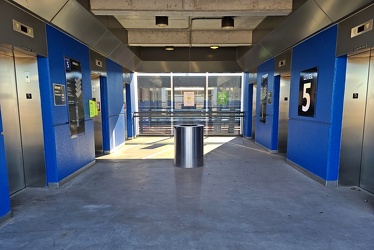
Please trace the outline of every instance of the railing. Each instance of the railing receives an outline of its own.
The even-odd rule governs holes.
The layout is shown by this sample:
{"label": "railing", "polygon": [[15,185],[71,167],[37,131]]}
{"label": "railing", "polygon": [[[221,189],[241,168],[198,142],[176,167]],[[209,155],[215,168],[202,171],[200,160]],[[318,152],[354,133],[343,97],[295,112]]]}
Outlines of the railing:
{"label": "railing", "polygon": [[139,126],[139,135],[171,135],[173,132],[173,125],[194,124],[204,125],[204,135],[241,135],[241,123],[244,113],[239,111],[172,111],[168,110],[166,111],[144,111],[134,112],[133,117],[135,121],[133,122],[138,122]]}

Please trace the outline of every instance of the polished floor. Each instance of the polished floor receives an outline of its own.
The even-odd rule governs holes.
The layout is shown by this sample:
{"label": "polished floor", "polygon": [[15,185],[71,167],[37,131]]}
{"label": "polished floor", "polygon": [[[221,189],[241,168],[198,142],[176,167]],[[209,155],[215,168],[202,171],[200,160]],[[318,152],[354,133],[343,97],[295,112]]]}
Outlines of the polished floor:
{"label": "polished floor", "polygon": [[374,195],[355,187],[325,187],[302,174],[287,164],[283,157],[268,153],[249,140],[239,137],[205,138],[205,167],[191,169],[182,169],[173,167],[173,144],[171,138],[151,137],[141,137],[129,142],[115,154],[98,158],[95,165],[58,189],[38,188],[27,188],[12,197],[13,218],[0,226],[0,249],[288,249],[374,249]]}

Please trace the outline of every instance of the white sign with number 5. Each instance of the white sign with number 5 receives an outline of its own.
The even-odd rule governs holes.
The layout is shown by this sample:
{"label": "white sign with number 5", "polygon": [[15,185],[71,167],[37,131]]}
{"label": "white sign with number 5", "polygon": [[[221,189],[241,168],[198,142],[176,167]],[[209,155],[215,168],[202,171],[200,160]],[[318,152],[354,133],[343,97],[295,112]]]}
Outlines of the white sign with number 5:
{"label": "white sign with number 5", "polygon": [[307,112],[309,110],[310,106],[310,100],[311,102],[310,94],[306,91],[311,88],[311,84],[310,82],[308,83],[304,83],[303,90],[303,99],[306,99],[306,104],[304,105],[302,105],[302,110],[303,112]]}

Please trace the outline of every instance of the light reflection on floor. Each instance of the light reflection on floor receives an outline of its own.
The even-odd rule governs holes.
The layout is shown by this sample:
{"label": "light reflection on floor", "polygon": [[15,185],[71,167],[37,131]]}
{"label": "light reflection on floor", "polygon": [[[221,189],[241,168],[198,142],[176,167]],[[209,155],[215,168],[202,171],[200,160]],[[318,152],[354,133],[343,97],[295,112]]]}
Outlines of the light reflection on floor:
{"label": "light reflection on floor", "polygon": [[[102,160],[109,159],[170,159],[174,159],[174,137],[154,137],[142,136],[135,139],[127,141],[123,146],[118,149],[112,154],[99,157],[96,158]],[[204,137],[204,154],[206,154],[226,143],[228,143],[236,137],[215,137]]]}

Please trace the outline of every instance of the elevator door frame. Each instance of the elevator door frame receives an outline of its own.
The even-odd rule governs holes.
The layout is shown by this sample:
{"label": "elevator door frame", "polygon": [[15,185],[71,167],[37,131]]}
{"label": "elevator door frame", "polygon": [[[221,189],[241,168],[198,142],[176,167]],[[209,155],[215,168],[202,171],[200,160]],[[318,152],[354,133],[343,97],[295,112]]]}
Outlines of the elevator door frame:
{"label": "elevator door frame", "polygon": [[370,112],[368,105],[369,91],[374,89],[374,63],[373,50],[366,50],[348,56],[347,64],[345,90],[342,129],[339,175],[339,185],[356,185],[374,192],[374,183],[368,188],[363,181],[363,159],[365,159],[365,128],[367,125],[367,113]]}
{"label": "elevator door frame", "polygon": [[[11,111],[3,109],[3,123],[4,131],[3,131],[6,153],[7,164],[10,194],[14,194],[26,187],[42,187],[46,186],[46,176],[44,146],[44,139],[42,122],[41,107],[37,61],[36,56],[27,54],[1,47],[2,56],[6,55],[12,65],[8,72],[10,79],[4,82],[12,92],[12,97],[13,106]],[[13,162],[14,155],[16,155],[17,160]],[[10,144],[16,143],[15,147]]]}
{"label": "elevator door frame", "polygon": [[93,117],[94,127],[94,133],[95,149],[95,153],[100,155],[103,154],[103,142],[102,121],[102,116],[101,107],[102,103],[101,98],[101,89],[100,74],[91,73],[92,98],[94,98],[98,106],[98,115]]}
{"label": "elevator door frame", "polygon": [[280,76],[279,100],[279,109],[278,132],[278,153],[283,154],[287,154],[288,132],[289,109],[290,84],[290,73],[282,73]]}
{"label": "elevator door frame", "polygon": [[255,131],[256,125],[256,100],[257,88],[257,84],[255,81],[253,84],[252,82],[253,90],[253,94],[252,111],[252,126],[251,139],[254,140],[255,140],[255,136],[256,130]]}

